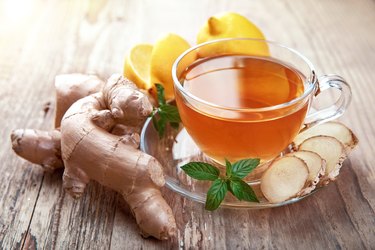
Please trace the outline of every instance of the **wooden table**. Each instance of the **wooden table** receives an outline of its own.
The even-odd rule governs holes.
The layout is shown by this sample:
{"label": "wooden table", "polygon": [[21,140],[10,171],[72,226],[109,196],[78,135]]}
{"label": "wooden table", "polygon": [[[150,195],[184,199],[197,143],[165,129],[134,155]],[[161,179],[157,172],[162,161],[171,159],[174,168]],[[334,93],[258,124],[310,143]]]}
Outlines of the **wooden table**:
{"label": "wooden table", "polygon": [[[36,248],[81,249],[175,249],[179,248],[196,249],[375,249],[375,170],[374,166],[375,130],[375,29],[375,2],[371,0],[288,1],[211,0],[169,1],[165,0],[87,1],[2,0],[0,4],[0,88],[1,125],[0,178],[0,249]],[[19,128],[49,129],[53,127],[54,95],[54,78],[57,74],[74,72],[95,73],[104,79],[116,72],[122,72],[124,57],[130,47],[139,42],[154,42],[160,34],[167,32],[178,33],[194,44],[197,31],[209,16],[222,11],[233,11],[241,13],[255,22],[264,32],[267,38],[295,48],[311,59],[321,73],[336,73],[346,78],[352,85],[353,99],[350,107],[341,120],[355,131],[360,141],[359,146],[345,162],[338,180],[310,197],[294,204],[278,208],[261,210],[237,210],[221,209],[212,213],[205,211],[202,205],[181,197],[167,189],[163,190],[167,202],[172,206],[179,228],[177,238],[169,242],[163,242],[152,239],[143,239],[138,233],[138,228],[128,208],[117,193],[91,182],[81,200],[75,200],[62,190],[62,170],[51,174],[43,173],[42,169],[19,158],[12,152],[9,136],[12,129]],[[48,111],[43,108],[48,103],[52,104]]]}

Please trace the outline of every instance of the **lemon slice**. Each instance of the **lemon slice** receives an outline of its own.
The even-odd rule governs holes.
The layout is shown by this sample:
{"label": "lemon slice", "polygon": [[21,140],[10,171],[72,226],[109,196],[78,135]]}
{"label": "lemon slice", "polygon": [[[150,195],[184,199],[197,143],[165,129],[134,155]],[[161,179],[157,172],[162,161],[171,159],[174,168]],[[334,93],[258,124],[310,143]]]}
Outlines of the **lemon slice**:
{"label": "lemon slice", "polygon": [[129,53],[125,60],[124,71],[124,76],[135,83],[139,88],[144,89],[149,89],[150,69],[150,62],[153,46],[149,44],[138,44],[131,48]]}

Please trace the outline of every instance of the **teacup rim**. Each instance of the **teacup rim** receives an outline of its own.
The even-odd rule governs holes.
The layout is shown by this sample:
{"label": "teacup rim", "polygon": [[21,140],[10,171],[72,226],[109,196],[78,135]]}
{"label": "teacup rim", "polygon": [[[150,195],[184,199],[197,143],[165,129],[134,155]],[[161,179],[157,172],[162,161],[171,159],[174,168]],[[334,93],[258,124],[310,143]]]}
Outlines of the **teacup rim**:
{"label": "teacup rim", "polygon": [[[197,102],[213,108],[225,110],[229,111],[246,112],[262,112],[276,110],[289,107],[303,100],[310,95],[317,85],[317,76],[315,72],[315,68],[309,59],[298,51],[294,49],[276,42],[264,39],[250,38],[223,38],[221,39],[217,39],[202,43],[191,47],[178,56],[174,62],[172,68],[172,78],[174,83],[174,87],[178,89],[182,94],[189,97]],[[210,44],[229,41],[234,41],[232,40],[254,41],[265,42],[265,43],[280,47],[288,50],[302,59],[306,63],[310,70],[310,76],[306,76],[306,80],[310,82],[309,87],[305,89],[303,94],[292,100],[276,105],[259,108],[242,108],[230,107],[216,104],[202,99],[194,95],[186,90],[178,79],[177,76],[177,68],[179,63],[186,55],[195,50],[199,48]]]}

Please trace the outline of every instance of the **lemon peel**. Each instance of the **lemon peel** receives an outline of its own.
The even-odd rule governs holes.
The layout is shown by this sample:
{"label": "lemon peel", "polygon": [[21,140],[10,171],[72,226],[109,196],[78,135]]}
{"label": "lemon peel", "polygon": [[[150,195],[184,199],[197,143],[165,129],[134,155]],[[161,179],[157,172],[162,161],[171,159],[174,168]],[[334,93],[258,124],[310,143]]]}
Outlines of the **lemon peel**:
{"label": "lemon peel", "polygon": [[[245,17],[239,14],[231,12],[227,12],[210,17],[198,33],[197,38],[197,44],[203,43],[208,41],[225,38],[255,38],[264,40],[265,37],[260,29],[253,23]],[[225,53],[242,54],[260,56],[269,56],[269,51],[268,47],[265,43],[256,41],[233,41],[225,43],[225,46],[216,44],[211,44],[199,49],[199,57],[205,57],[217,55]]]}

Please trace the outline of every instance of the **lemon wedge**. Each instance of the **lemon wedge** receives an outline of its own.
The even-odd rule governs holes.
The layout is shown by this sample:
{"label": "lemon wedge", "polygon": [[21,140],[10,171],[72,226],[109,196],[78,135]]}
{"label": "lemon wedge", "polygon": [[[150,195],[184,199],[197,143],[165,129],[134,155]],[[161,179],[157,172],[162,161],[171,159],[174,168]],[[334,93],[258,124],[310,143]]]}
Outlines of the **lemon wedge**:
{"label": "lemon wedge", "polygon": [[154,45],[151,56],[150,71],[150,86],[152,86],[152,94],[156,95],[155,83],[159,83],[162,84],[165,90],[165,96],[167,100],[174,99],[174,88],[172,76],[172,66],[177,57],[190,47],[189,43],[184,39],[178,35],[170,33],[159,38]]}
{"label": "lemon wedge", "polygon": [[150,62],[153,46],[149,44],[138,44],[131,48],[125,60],[124,71],[124,76],[135,83],[139,88],[148,90],[151,86],[149,85],[150,73]]}

